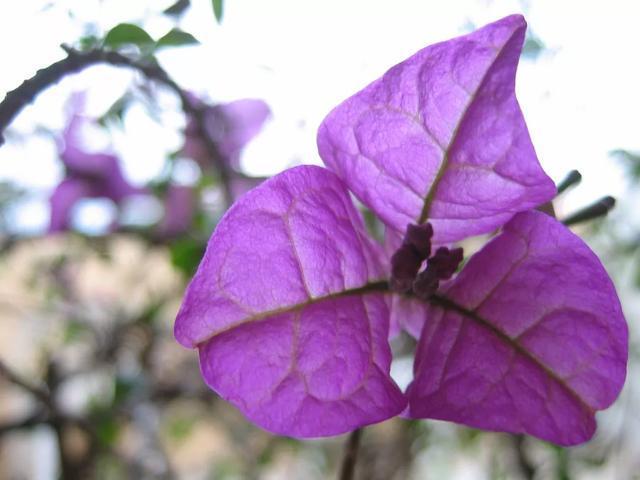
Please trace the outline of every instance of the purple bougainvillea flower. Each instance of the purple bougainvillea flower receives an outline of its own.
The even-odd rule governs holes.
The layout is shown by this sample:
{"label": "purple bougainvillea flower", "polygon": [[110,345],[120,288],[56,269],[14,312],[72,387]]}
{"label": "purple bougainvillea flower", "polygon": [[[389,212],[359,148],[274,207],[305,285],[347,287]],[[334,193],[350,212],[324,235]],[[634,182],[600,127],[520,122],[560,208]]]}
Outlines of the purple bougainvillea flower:
{"label": "purple bougainvillea flower", "polygon": [[517,214],[504,228],[503,232],[472,257],[457,278],[447,285],[428,309],[427,322],[421,336],[415,362],[415,380],[408,390],[411,417],[450,420],[477,428],[528,434],[563,445],[572,445],[586,441],[593,435],[596,427],[594,413],[609,406],[619,394],[625,380],[628,349],[627,328],[613,284],[598,259],[586,244],[560,223],[539,211]]}
{"label": "purple bougainvillea flower", "polygon": [[256,423],[271,432],[300,437],[335,435],[394,416],[405,408],[406,400],[389,375],[391,353],[387,340],[389,315],[383,292],[376,291],[376,283],[386,276],[379,263],[380,250],[367,236],[362,220],[352,203],[344,185],[334,174],[318,167],[303,166],[292,169],[267,181],[240,199],[224,216],[209,242],[205,256],[187,291],[175,325],[175,336],[182,345],[199,350],[202,371],[207,384]]}
{"label": "purple bougainvillea flower", "polygon": [[522,16],[515,14],[462,37],[428,47],[391,69],[382,77],[334,109],[324,121],[318,132],[319,152],[326,165],[337,173],[362,202],[376,213],[393,230],[403,233],[407,224],[429,221],[433,226],[435,244],[453,242],[472,235],[489,232],[504,224],[514,214],[552,199],[556,192],[554,185],[540,167],[514,92],[516,69],[525,34],[526,24]]}
{"label": "purple bougainvillea flower", "polygon": [[[238,170],[241,151],[261,130],[264,124],[271,114],[269,107],[264,101],[257,99],[243,99],[224,104],[207,106],[205,113],[206,129],[226,164]],[[185,142],[182,150],[183,154],[197,161],[203,169],[212,169],[213,163],[201,138],[198,126],[194,119],[189,118],[185,130]],[[204,104],[192,94],[192,100],[196,106]]]}
{"label": "purple bougainvillea flower", "polygon": [[164,214],[160,222],[157,227],[157,234],[163,238],[172,238],[183,234],[188,231],[192,224],[196,211],[196,192],[192,186],[170,184],[164,198]]}
{"label": "purple bougainvillea flower", "polygon": [[[87,152],[82,146],[82,140],[80,134],[82,123],[87,121],[75,111],[63,133],[60,152],[60,157],[65,167],[66,176],[56,188],[50,198],[51,213],[49,231],[54,232],[68,230],[70,226],[72,209],[77,202],[84,198],[95,198],[102,197],[110,199],[117,204],[123,201],[126,197],[143,192],[140,188],[130,185],[124,177],[119,165],[118,159],[114,154]],[[77,97],[73,97],[72,104],[77,107]]]}
{"label": "purple bougainvillea flower", "polygon": [[[224,216],[210,240],[205,257],[188,288],[174,327],[179,343],[199,350],[202,373],[208,385],[260,426],[272,432],[298,437],[330,436],[383,420],[405,411],[410,417],[443,419],[490,430],[525,433],[566,446],[589,440],[595,429],[594,412],[611,404],[624,384],[627,355],[627,330],[614,287],[597,257],[565,226],[539,212],[519,213],[550,199],[556,191],[538,164],[513,93],[513,77],[524,33],[523,17],[513,15],[471,34],[425,49],[334,110],[319,130],[319,146],[325,162],[338,173],[305,165],[280,174],[243,196]],[[409,325],[420,338],[411,387],[404,396],[390,377],[389,308],[400,294],[421,296]],[[388,224],[396,253],[392,255],[367,237],[361,217],[350,200],[347,185]],[[461,259],[461,251],[442,244],[503,226],[503,231],[468,261],[459,274],[450,279]]]}
{"label": "purple bougainvillea flower", "polygon": [[[332,435],[392,417],[404,409],[404,398],[389,376],[390,351],[388,343],[389,313],[383,295],[391,296],[382,249],[367,238],[361,218],[350,201],[347,190],[335,175],[318,167],[302,166],[282,173],[247,194],[228,211],[212,237],[203,260],[187,291],[175,325],[175,336],[184,346],[199,349],[202,373],[209,386],[244,412],[251,420],[269,431],[299,437]],[[517,215],[494,240],[472,258],[459,275],[431,299],[416,358],[415,379],[407,394],[413,418],[440,418],[491,430],[527,433],[565,446],[589,440],[594,430],[594,411],[607,407],[618,394],[624,381],[627,352],[627,331],[614,288],[600,262],[582,241],[557,221],[536,211]]]}

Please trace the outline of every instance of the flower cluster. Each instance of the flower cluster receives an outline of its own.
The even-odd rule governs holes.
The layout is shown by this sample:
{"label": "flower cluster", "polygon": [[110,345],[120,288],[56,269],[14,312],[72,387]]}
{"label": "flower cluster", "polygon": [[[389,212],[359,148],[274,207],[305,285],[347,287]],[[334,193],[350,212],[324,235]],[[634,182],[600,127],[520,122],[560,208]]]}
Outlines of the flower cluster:
{"label": "flower cluster", "polygon": [[84,99],[81,94],[76,94],[71,99],[72,114],[62,136],[59,151],[60,158],[65,168],[65,177],[56,188],[50,198],[51,213],[50,218],[49,233],[63,231],[71,229],[71,219],[73,207],[81,200],[85,198],[106,198],[112,200],[117,206],[129,196],[143,193],[142,189],[132,186],[124,177],[117,157],[111,153],[95,152],[89,152],[84,148],[81,135],[82,126],[87,120],[81,115]]}
{"label": "flower cluster", "polygon": [[[223,217],[212,236],[205,255],[188,288],[175,323],[175,336],[182,345],[199,350],[202,375],[209,386],[262,428],[295,438],[335,435],[399,415],[446,420],[488,430],[524,433],[567,446],[587,441],[595,431],[595,412],[609,406],[619,394],[625,379],[628,350],[627,328],[615,289],[601,263],[585,243],[555,219],[534,209],[554,198],[556,188],[540,166],[514,93],[515,75],[526,27],[523,17],[514,14],[470,34],[423,49],[335,108],[319,127],[319,153],[328,169],[304,165],[281,173],[243,196]],[[387,338],[399,325],[418,336],[413,382],[404,393],[390,377],[391,350]],[[354,193],[387,227],[387,244],[395,246],[393,256],[369,236],[350,195]],[[490,232],[501,230],[456,273],[463,253],[450,245],[470,236]]]}
{"label": "flower cluster", "polygon": [[[399,293],[412,294],[423,300],[427,300],[437,291],[441,281],[450,279],[463,259],[463,252],[462,248],[439,247],[434,255],[430,257],[431,253],[431,238],[433,234],[433,229],[430,223],[419,225],[409,224],[401,245],[391,258],[391,276],[390,285],[391,289]],[[426,267],[423,271],[419,272],[422,265],[426,261]]]}
{"label": "flower cluster", "polygon": [[[84,94],[74,94],[70,101],[71,116],[60,140],[59,154],[65,169],[65,177],[53,192],[50,199],[51,215],[49,233],[70,230],[73,207],[83,198],[108,198],[118,206],[130,196],[150,193],[149,189],[134,187],[124,177],[118,158],[111,153],[89,152],[84,148],[81,133],[83,124],[90,122],[82,114],[84,103]],[[257,99],[242,99],[225,104],[207,105],[191,94],[192,105],[203,108],[206,129],[224,164],[235,173],[229,177],[231,192],[235,199],[260,183],[261,179],[244,176],[238,172],[241,153],[246,146],[259,132],[270,115],[270,109],[266,103]],[[163,196],[164,215],[155,227],[155,234],[160,238],[169,239],[182,235],[191,227],[196,213],[197,193],[194,187],[169,183]],[[185,132],[185,139],[181,153],[195,160],[206,173],[215,170],[216,165],[211,158],[195,118],[188,117]],[[119,226],[114,222],[113,227]]]}

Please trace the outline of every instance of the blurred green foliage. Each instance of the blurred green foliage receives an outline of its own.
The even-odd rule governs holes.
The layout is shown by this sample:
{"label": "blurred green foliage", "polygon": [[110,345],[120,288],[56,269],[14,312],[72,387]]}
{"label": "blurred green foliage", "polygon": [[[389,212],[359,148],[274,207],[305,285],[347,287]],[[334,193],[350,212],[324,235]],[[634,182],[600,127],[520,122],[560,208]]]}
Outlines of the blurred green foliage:
{"label": "blurred green foliage", "polygon": [[212,0],[212,6],[216,20],[220,23],[222,21],[224,13],[224,5],[223,0]]}

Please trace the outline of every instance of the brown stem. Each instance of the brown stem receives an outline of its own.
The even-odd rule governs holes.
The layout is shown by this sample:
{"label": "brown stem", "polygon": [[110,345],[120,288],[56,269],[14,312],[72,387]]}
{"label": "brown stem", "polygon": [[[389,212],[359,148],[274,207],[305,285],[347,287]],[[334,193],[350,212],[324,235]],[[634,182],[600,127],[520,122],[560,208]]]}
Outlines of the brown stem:
{"label": "brown stem", "polygon": [[48,423],[49,418],[46,412],[42,410],[33,413],[23,418],[5,423],[0,425],[0,436],[18,430],[28,429],[40,425]]}
{"label": "brown stem", "polygon": [[155,60],[145,62],[133,59],[115,51],[98,48],[86,51],[79,51],[64,45],[63,50],[67,53],[67,57],[37,71],[35,75],[7,94],[0,104],[0,147],[4,142],[3,132],[23,108],[33,101],[38,94],[55,84],[67,75],[79,72],[93,65],[104,63],[115,66],[131,68],[140,72],[147,78],[163,84],[175,92],[180,99],[183,111],[194,118],[198,127],[200,135],[209,154],[219,173],[227,206],[231,204],[233,200],[230,182],[230,171],[216,145],[207,133],[205,125],[205,108],[194,104],[190,100],[188,95],[167,73]]}
{"label": "brown stem", "polygon": [[344,453],[339,475],[339,480],[352,480],[354,477],[355,468],[357,461],[358,452],[359,452],[360,441],[362,434],[362,429],[357,429],[352,431],[348,438]]}
{"label": "brown stem", "polygon": [[33,385],[14,372],[0,359],[0,376],[4,377],[6,380],[15,385],[30,393],[40,400],[43,404],[49,408],[51,407],[51,399],[48,391],[38,386]]}

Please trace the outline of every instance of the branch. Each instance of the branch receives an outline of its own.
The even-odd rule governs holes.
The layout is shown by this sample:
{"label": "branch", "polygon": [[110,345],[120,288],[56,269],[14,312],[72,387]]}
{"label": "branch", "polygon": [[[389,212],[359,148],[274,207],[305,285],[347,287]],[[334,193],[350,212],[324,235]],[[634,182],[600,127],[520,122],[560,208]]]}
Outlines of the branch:
{"label": "branch", "polygon": [[357,429],[352,431],[348,438],[339,475],[339,480],[353,480],[360,443],[362,433],[362,429]]}
{"label": "branch", "polygon": [[0,436],[7,433],[17,430],[28,429],[34,427],[38,425],[45,424],[49,422],[49,418],[47,414],[43,411],[39,411],[34,413],[33,413],[28,416],[21,419],[8,422],[0,425]]}
{"label": "branch", "polygon": [[614,208],[616,201],[612,196],[607,196],[598,200],[592,204],[566,217],[562,222],[567,226],[573,225],[598,218],[607,215],[608,212]]}
{"label": "branch", "polygon": [[8,93],[0,104],[0,147],[4,142],[4,131],[22,109],[32,102],[38,94],[60,81],[65,76],[79,72],[91,66],[103,63],[119,67],[126,67],[139,71],[148,79],[159,82],[174,91],[180,99],[183,111],[194,118],[198,127],[201,138],[220,176],[226,203],[228,207],[233,201],[230,180],[230,171],[216,145],[207,133],[205,122],[205,107],[196,105],[190,100],[188,95],[166,72],[154,59],[146,62],[136,60],[115,51],[98,48],[87,51],[79,51],[64,45],[61,48],[67,53],[67,57],[37,71],[34,76],[26,80],[18,87]]}
{"label": "branch", "polygon": [[31,384],[12,371],[1,359],[0,362],[0,376],[4,377],[9,382],[21,388],[39,399],[43,404],[49,408],[51,407],[51,398],[48,391],[40,387]]}

